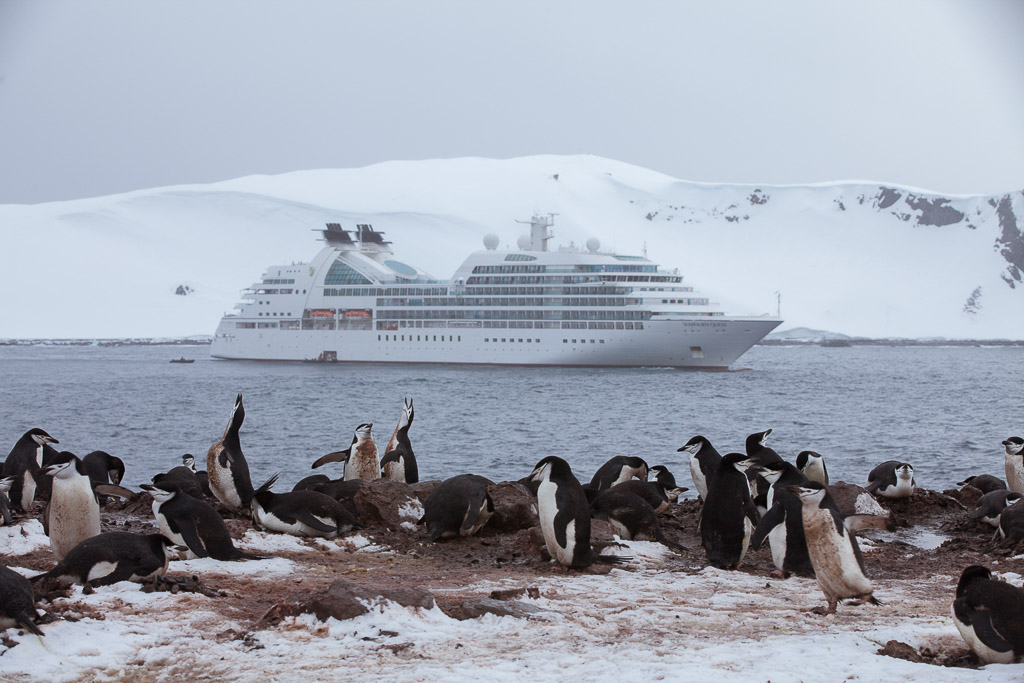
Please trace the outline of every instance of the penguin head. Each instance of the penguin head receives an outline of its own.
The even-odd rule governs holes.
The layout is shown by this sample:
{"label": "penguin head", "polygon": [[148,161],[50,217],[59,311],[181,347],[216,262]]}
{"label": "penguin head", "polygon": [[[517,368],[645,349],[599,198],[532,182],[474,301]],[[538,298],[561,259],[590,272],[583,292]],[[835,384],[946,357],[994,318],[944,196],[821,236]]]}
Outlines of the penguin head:
{"label": "penguin head", "polygon": [[1024,441],[1021,437],[1013,436],[1001,442],[1004,446],[1007,454],[1012,455],[1020,454],[1024,449]]}
{"label": "penguin head", "polygon": [[744,454],[734,452],[724,455],[719,467],[725,468],[732,467],[744,474],[749,469],[753,469],[755,472],[759,470],[756,459],[750,458]]}
{"label": "penguin head", "polygon": [[761,465],[758,474],[766,480],[770,484],[777,482],[784,472],[784,463],[780,461],[776,461],[768,464]]}
{"label": "penguin head", "polygon": [[72,453],[67,451],[64,451],[59,453],[43,471],[44,474],[52,476],[59,479],[69,479],[77,476],[86,474],[80,459]]}
{"label": "penguin head", "polygon": [[123,460],[115,456],[110,456],[107,462],[108,468],[107,472],[110,482],[115,485],[119,485],[123,478],[125,471],[125,466]]}
{"label": "penguin head", "polygon": [[985,581],[993,579],[991,571],[986,567],[978,565],[971,565],[964,569],[958,582],[955,596],[960,597],[965,593],[968,586],[975,581]]}
{"label": "penguin head", "polygon": [[143,484],[139,486],[153,497],[155,501],[161,503],[169,501],[175,497],[179,492],[177,486],[169,483],[165,483],[161,485]]}
{"label": "penguin head", "polygon": [[36,443],[41,446],[52,443],[59,443],[58,440],[50,436],[47,432],[40,428],[32,428],[24,435],[27,436]]}
{"label": "penguin head", "polygon": [[818,507],[828,494],[826,487],[821,483],[814,481],[808,481],[802,484],[789,486],[785,488],[799,498],[805,507]]}
{"label": "penguin head", "polygon": [[668,489],[672,489],[676,488],[676,482],[673,474],[669,471],[667,467],[663,465],[658,465],[650,468],[649,473],[654,476],[656,481]]}
{"label": "penguin head", "polygon": [[814,462],[821,461],[823,458],[819,453],[808,450],[799,452],[796,461],[796,467],[802,471]]}
{"label": "penguin head", "polygon": [[362,441],[371,438],[372,423],[363,423],[356,428],[354,434],[354,441]]}
{"label": "penguin head", "polygon": [[398,429],[407,428],[412,424],[414,417],[414,412],[412,400],[411,398],[404,399],[402,414],[399,421]]}
{"label": "penguin head", "polygon": [[914,469],[909,463],[899,463],[895,469],[895,473],[898,479],[907,480],[912,480],[914,475]]}
{"label": "penguin head", "polygon": [[769,427],[767,430],[750,434],[746,439],[746,444],[748,452],[753,447],[763,447],[772,431]]}
{"label": "penguin head", "polygon": [[528,480],[537,482],[548,481],[555,479],[564,478],[566,474],[572,476],[571,468],[565,460],[556,456],[547,456],[538,462]]}
{"label": "penguin head", "polygon": [[707,442],[705,437],[699,435],[693,437],[685,444],[676,451],[681,452],[685,451],[692,455],[696,455]]}
{"label": "penguin head", "polygon": [[182,462],[183,466],[188,468],[194,472],[196,471],[195,462],[195,457],[192,453],[187,453],[182,456]]}

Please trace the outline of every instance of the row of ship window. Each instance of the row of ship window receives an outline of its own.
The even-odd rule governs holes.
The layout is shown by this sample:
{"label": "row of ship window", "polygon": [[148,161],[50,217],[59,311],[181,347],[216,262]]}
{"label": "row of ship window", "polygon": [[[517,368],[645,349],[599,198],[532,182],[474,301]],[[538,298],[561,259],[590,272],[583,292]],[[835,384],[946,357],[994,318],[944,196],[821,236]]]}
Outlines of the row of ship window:
{"label": "row of ship window", "polygon": [[473,273],[487,274],[526,273],[532,274],[539,273],[570,273],[574,272],[583,273],[657,273],[657,266],[649,265],[582,265],[570,266],[563,265],[553,266],[536,265],[522,266],[495,265],[491,266],[477,266],[473,268]]}
{"label": "row of ship window", "polygon": [[[565,286],[515,286],[493,287],[477,286],[465,288],[465,293],[454,298],[462,304],[474,296],[509,295],[519,296],[528,295],[556,295],[569,296],[592,295],[617,296],[630,294],[636,291],[666,291],[666,287],[624,287],[606,283],[594,283]],[[449,287],[360,287],[334,288],[328,287],[323,290],[324,296],[335,297],[342,296],[361,297],[365,296],[384,297],[450,297]],[[693,287],[674,286],[667,290],[675,292],[693,292]],[[262,290],[257,293],[274,293],[273,290]]]}
{"label": "row of ship window", "polygon": [[454,310],[388,310],[379,312],[378,318],[409,319],[500,320],[648,320],[652,315],[651,311],[633,310],[626,311],[618,310],[469,310],[464,311]]}
{"label": "row of ship window", "polygon": [[527,297],[507,298],[503,297],[457,298],[437,298],[433,297],[423,298],[382,298],[376,300],[376,306],[432,306],[455,307],[460,306],[471,307],[494,306],[613,306],[639,305],[644,301],[640,298],[610,297],[571,297],[549,298]]}
{"label": "row of ship window", "polygon": [[671,283],[681,282],[682,277],[676,276],[618,276],[613,278],[608,276],[580,275],[550,276],[504,276],[500,275],[482,276],[473,275],[467,279],[466,284],[471,285],[518,284],[565,284],[607,282],[631,282],[644,283],[648,282]]}

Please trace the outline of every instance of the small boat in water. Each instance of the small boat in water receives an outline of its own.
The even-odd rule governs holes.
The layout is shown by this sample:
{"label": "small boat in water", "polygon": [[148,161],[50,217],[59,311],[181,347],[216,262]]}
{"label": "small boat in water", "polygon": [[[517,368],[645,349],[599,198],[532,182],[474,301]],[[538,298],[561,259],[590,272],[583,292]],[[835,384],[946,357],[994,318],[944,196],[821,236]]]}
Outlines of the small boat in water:
{"label": "small boat in water", "polygon": [[173,363],[183,363],[188,364],[196,362],[194,359],[188,359],[182,356],[178,359],[171,359],[170,362]]}

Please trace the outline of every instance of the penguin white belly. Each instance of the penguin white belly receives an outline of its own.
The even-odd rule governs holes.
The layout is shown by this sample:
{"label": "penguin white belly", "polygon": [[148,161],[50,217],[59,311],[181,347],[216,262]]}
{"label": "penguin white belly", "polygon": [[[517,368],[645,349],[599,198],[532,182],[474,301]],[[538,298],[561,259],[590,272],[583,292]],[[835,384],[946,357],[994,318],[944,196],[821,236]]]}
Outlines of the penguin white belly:
{"label": "penguin white belly", "polygon": [[689,465],[691,476],[701,500],[705,500],[707,496],[707,483],[703,473],[700,468],[700,465],[695,456],[691,455]]}
{"label": "penguin white belly", "polygon": [[1012,455],[1008,453],[1005,457],[1005,470],[1007,486],[1011,492],[1024,493],[1024,460],[1019,453]]}
{"label": "penguin white belly", "polygon": [[87,576],[86,581],[89,582],[105,577],[111,574],[116,570],[118,566],[116,562],[111,562],[101,561],[93,565],[90,569]]}
{"label": "penguin white belly", "polygon": [[100,533],[99,506],[95,499],[90,480],[84,476],[78,476],[68,480],[54,478],[49,509],[49,535],[52,549],[58,559],[62,559],[76,544]]}
{"label": "penguin white belly", "polygon": [[[315,529],[300,521],[290,523],[282,520],[272,513],[258,506],[254,506],[259,509],[258,520],[262,526],[271,531],[302,537],[314,537],[333,538],[337,536],[337,529],[331,532],[326,532]],[[327,525],[334,527],[335,521],[329,518],[313,515],[317,519]]]}
{"label": "penguin white belly", "polygon": [[628,528],[618,520],[612,517],[609,517],[609,523],[615,533],[625,540],[632,540],[632,534]]}
{"label": "penguin white belly", "polygon": [[826,476],[823,464],[820,459],[810,459],[803,473],[808,480],[815,481],[827,486]]}
{"label": "penguin white belly", "polygon": [[913,495],[914,487],[911,480],[907,479],[897,479],[896,485],[877,490],[879,494],[885,497],[892,498],[904,498]]}
{"label": "penguin white belly", "polygon": [[777,569],[783,570],[786,553],[787,536],[786,521],[782,522],[769,532],[768,536],[773,562]]}
{"label": "penguin white belly", "polygon": [[355,450],[345,464],[344,478],[346,481],[351,480],[359,480],[370,481],[382,478],[381,477],[380,465],[376,453],[362,453]]}
{"label": "penguin white belly", "polygon": [[211,469],[208,462],[208,477],[211,490],[219,501],[225,505],[234,508],[238,508],[242,506],[241,498],[234,483],[230,467],[221,467],[219,463],[219,457],[214,460],[214,465]]}
{"label": "penguin white belly", "polygon": [[[159,513],[161,503],[154,502],[152,507],[159,531],[176,545],[182,547],[187,547],[184,537],[180,534],[172,531],[165,517]],[[185,553],[186,559],[198,559],[197,555],[189,549]]]}
{"label": "penguin white belly", "polygon": [[22,493],[20,503],[22,510],[28,512],[31,510],[34,499],[37,486],[35,478],[27,468],[23,475]]}
{"label": "penguin white belly", "polygon": [[1010,664],[1014,662],[1014,655],[1012,650],[1003,652],[992,649],[980,640],[971,626],[960,621],[955,614],[955,610],[951,605],[951,612],[954,623],[964,640],[969,647],[983,663],[987,664],[991,663]]}
{"label": "penguin white belly", "polygon": [[873,589],[871,582],[865,577],[856,559],[851,540],[847,537],[839,535],[831,515],[827,510],[810,516],[804,515],[805,535],[807,539],[808,551],[820,587],[828,598],[842,599],[870,594]]}
{"label": "penguin white belly", "polygon": [[479,511],[474,525],[467,530],[464,525],[471,513],[471,506],[468,506],[465,514],[463,518],[463,523],[460,527],[460,536],[473,536],[483,528],[492,516],[492,513],[487,510],[486,500]]}
{"label": "penguin white belly", "polygon": [[554,523],[558,510],[555,499],[556,495],[557,485],[549,481],[544,481],[539,486],[537,495],[538,505],[538,515],[547,550],[550,556],[566,566],[572,564],[575,545],[575,520],[571,520],[566,527],[566,547],[559,546],[556,539]]}
{"label": "penguin white belly", "polygon": [[406,482],[406,478],[404,462],[404,458],[398,459],[400,460],[388,462],[384,467],[382,471],[382,477],[393,481]]}
{"label": "penguin white belly", "polygon": [[737,565],[741,564],[748,549],[750,540],[754,530],[755,526],[748,517],[744,516],[744,535],[743,535],[741,551]]}

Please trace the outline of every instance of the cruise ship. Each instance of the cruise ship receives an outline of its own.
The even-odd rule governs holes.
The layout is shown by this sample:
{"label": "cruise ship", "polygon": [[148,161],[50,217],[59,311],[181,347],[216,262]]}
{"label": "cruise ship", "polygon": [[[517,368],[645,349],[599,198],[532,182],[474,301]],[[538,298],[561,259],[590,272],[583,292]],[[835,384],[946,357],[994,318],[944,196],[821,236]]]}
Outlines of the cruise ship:
{"label": "cruise ship", "polygon": [[583,247],[548,248],[554,215],[534,216],[515,250],[498,250],[499,238],[487,234],[483,250],[470,255],[449,281],[435,279],[419,268],[398,260],[382,233],[363,223],[350,230],[329,222],[321,233],[327,245],[308,263],[268,267],[261,280],[244,290],[235,311],[222,317],[210,350],[213,358],[288,361],[478,364],[538,366],[666,367],[696,369],[725,369],[782,322],[778,316],[730,317],[687,284],[677,271],[664,271],[647,257],[604,253],[594,238]]}

